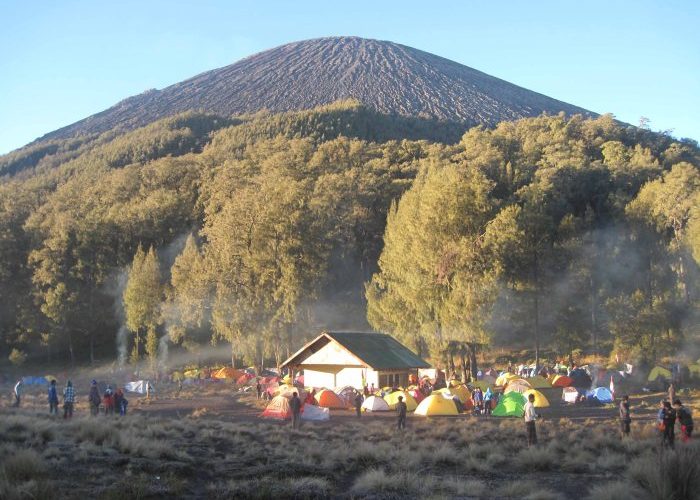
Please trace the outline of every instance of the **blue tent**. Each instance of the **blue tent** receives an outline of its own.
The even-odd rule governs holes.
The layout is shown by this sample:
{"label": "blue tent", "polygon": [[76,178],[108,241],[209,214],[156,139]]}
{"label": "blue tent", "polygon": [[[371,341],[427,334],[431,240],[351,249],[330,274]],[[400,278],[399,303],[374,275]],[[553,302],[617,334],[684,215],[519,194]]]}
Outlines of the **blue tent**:
{"label": "blue tent", "polygon": [[591,391],[586,391],[586,397],[590,398],[594,397],[595,398],[602,403],[612,403],[614,398],[612,394],[608,388],[604,387],[599,387]]}
{"label": "blue tent", "polygon": [[48,382],[45,377],[39,377],[27,376],[22,378],[22,383],[25,385],[44,385],[48,384]]}

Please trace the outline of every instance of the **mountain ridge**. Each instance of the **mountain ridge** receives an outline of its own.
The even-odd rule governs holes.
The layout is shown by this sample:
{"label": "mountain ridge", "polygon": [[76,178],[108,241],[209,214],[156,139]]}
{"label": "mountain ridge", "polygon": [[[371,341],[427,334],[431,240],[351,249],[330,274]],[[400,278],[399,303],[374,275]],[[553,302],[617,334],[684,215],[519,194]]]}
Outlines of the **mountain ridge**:
{"label": "mountain ridge", "polygon": [[279,112],[309,109],[346,99],[356,99],[371,108],[383,113],[462,122],[470,126],[478,125],[493,126],[500,122],[547,113],[585,114],[591,116],[596,114],[581,108],[543,95],[434,54],[393,42],[353,37],[326,37],[289,43],[248,56],[230,65],[207,71],[159,90],[153,89],[126,98],[111,107],[40,137],[37,141],[105,131],[118,127],[133,129],[171,115],[190,110],[203,111],[228,116],[253,113],[264,110]]}

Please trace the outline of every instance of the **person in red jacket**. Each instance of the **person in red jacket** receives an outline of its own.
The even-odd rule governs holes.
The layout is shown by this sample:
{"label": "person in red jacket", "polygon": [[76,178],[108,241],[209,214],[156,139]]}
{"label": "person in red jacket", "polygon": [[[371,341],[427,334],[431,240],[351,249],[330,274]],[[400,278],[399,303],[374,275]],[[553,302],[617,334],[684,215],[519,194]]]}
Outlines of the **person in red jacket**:
{"label": "person in red jacket", "polygon": [[108,386],[104,393],[103,398],[103,402],[105,409],[105,415],[114,415],[114,395],[111,386]]}

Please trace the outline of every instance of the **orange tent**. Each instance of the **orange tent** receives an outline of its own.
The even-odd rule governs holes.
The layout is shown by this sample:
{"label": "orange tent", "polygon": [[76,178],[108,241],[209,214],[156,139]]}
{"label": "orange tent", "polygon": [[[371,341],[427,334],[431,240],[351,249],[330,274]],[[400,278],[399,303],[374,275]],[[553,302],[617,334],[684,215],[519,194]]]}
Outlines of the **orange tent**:
{"label": "orange tent", "polygon": [[244,373],[240,371],[231,367],[223,367],[215,372],[211,377],[218,379],[230,379],[237,380]]}
{"label": "orange tent", "polygon": [[556,375],[551,382],[553,387],[560,387],[560,388],[573,386],[574,380],[568,376],[562,375]]}
{"label": "orange tent", "polygon": [[323,389],[316,394],[315,398],[318,403],[318,406],[326,408],[344,408],[348,405],[333,391],[327,389]]}
{"label": "orange tent", "polygon": [[289,419],[292,417],[291,405],[288,398],[282,396],[274,397],[259,417],[282,420]]}

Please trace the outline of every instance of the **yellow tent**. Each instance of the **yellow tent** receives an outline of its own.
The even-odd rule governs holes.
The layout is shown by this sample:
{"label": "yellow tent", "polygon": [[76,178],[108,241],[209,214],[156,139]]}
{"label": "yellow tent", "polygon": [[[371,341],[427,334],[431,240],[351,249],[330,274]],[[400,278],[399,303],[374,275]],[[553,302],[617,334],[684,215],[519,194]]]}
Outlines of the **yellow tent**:
{"label": "yellow tent", "polygon": [[499,386],[505,386],[510,380],[519,378],[518,377],[518,376],[514,374],[506,372],[506,373],[501,374],[496,380],[496,385]]}
{"label": "yellow tent", "polygon": [[184,372],[184,376],[187,378],[198,378],[199,376],[200,370],[198,369],[192,369]]}
{"label": "yellow tent", "polygon": [[668,380],[672,379],[672,373],[667,369],[659,366],[655,366],[651,371],[648,377],[648,381],[654,381],[659,378],[664,378]]}
{"label": "yellow tent", "polygon": [[513,391],[518,392],[522,394],[528,390],[532,389],[531,385],[526,381],[522,379],[514,379],[509,381],[505,388],[504,393],[513,392]]}
{"label": "yellow tent", "polygon": [[549,388],[553,386],[548,380],[543,377],[538,375],[527,379],[527,381],[531,386],[533,388],[538,389],[545,388]]}
{"label": "yellow tent", "polygon": [[483,380],[480,380],[472,382],[469,384],[474,388],[478,387],[479,388],[483,391],[485,391],[490,388],[492,388],[493,384],[492,384],[487,381]]}
{"label": "yellow tent", "polygon": [[185,378],[184,377],[182,373],[178,371],[174,371],[172,374],[172,380],[175,381],[181,381]]}
{"label": "yellow tent", "polygon": [[398,403],[398,397],[401,396],[403,397],[403,401],[407,407],[407,411],[413,411],[417,409],[418,404],[413,396],[408,393],[404,391],[396,391],[389,394],[384,397],[384,400],[388,403],[390,410],[395,410]]}
{"label": "yellow tent", "polygon": [[542,408],[550,406],[549,402],[545,396],[539,391],[535,389],[531,389],[524,392],[523,395],[529,401],[529,395],[533,393],[535,397],[534,406],[537,408]]}
{"label": "yellow tent", "polygon": [[213,378],[220,379],[231,379],[235,380],[239,378],[242,374],[240,371],[231,367],[222,367],[212,375]]}
{"label": "yellow tent", "polygon": [[450,399],[445,398],[442,394],[432,394],[424,399],[418,406],[415,411],[416,415],[428,416],[451,415],[458,415],[457,407],[454,402]]}
{"label": "yellow tent", "polygon": [[433,392],[444,394],[453,395],[458,397],[463,404],[471,398],[471,393],[467,387],[463,385],[459,385],[448,389],[444,388]]}

